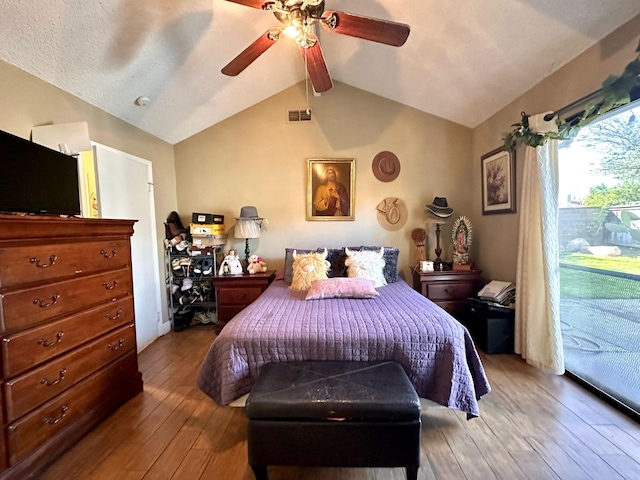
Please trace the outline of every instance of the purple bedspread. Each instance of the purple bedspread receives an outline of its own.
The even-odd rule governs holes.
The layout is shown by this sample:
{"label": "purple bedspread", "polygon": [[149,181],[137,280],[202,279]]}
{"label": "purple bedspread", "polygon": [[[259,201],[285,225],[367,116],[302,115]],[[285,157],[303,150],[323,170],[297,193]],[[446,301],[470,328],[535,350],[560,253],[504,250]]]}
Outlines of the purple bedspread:
{"label": "purple bedspread", "polygon": [[341,360],[356,361],[393,360],[402,364],[419,396],[475,416],[479,416],[478,399],[491,390],[473,342],[466,328],[438,306],[415,291],[400,278],[397,282],[379,288],[380,296],[374,299],[344,299],[304,300],[306,292],[292,291],[280,280],[274,281],[260,297],[227,324],[213,343],[199,371],[198,386],[219,404],[225,405],[249,392],[263,366],[270,362],[313,360]]}

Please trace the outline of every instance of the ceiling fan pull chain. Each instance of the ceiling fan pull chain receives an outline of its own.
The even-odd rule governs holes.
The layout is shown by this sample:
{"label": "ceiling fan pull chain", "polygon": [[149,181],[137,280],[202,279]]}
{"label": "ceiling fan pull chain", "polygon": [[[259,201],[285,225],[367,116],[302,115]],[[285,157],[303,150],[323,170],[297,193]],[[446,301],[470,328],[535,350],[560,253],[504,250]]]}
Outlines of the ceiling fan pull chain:
{"label": "ceiling fan pull chain", "polygon": [[308,71],[307,54],[307,50],[305,47],[304,51],[305,55],[304,54],[305,66],[305,86],[306,102],[307,106],[306,113],[308,116],[310,113],[309,99],[308,88],[308,82],[309,76]]}

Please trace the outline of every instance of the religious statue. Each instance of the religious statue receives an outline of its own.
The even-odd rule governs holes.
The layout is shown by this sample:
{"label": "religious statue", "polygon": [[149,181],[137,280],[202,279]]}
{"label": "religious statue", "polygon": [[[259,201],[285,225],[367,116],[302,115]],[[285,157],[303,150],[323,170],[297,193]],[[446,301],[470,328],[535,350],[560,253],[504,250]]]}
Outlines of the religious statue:
{"label": "religious statue", "polygon": [[219,275],[241,275],[243,272],[243,268],[241,264],[238,256],[235,249],[231,249],[225,257],[220,266]]}
{"label": "religious statue", "polygon": [[466,216],[461,216],[453,223],[452,236],[454,250],[453,257],[453,270],[470,270],[469,251],[472,239],[472,226],[470,221]]}

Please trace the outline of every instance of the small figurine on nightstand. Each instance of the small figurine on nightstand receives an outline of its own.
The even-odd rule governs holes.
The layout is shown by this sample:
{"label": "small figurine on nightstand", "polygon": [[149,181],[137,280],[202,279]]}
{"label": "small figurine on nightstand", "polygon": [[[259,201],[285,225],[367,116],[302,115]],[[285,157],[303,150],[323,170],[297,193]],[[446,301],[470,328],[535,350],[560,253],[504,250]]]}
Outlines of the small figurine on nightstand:
{"label": "small figurine on nightstand", "polygon": [[249,257],[249,262],[247,267],[247,271],[249,274],[253,274],[267,271],[267,266],[265,262],[261,258],[254,254]]}
{"label": "small figurine on nightstand", "polygon": [[454,250],[453,257],[453,270],[471,270],[471,265],[469,261],[469,253],[472,237],[472,226],[470,220],[464,216],[460,216],[454,223],[452,233],[452,237]]}
{"label": "small figurine on nightstand", "polygon": [[240,275],[244,272],[238,256],[235,250],[231,249],[225,257],[220,266],[219,271],[219,275]]}

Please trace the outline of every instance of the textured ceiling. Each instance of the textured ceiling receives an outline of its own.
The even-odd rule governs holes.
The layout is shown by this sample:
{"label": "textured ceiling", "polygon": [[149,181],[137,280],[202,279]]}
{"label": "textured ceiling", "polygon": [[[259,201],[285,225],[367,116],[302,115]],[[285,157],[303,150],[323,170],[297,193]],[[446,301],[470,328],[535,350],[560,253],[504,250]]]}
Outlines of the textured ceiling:
{"label": "textured ceiling", "polygon": [[[292,40],[282,39],[237,77],[222,76],[220,69],[260,35],[278,23],[273,14],[222,0],[92,0],[0,0],[0,58],[170,143],[176,143],[305,79],[303,62]],[[412,30],[404,47],[396,48],[320,30],[319,38],[333,79],[473,128],[631,18],[640,13],[640,0],[459,0],[455,2],[436,0],[326,0],[326,8],[410,24]],[[133,100],[142,95],[150,96],[152,103],[145,107],[136,107]]]}

